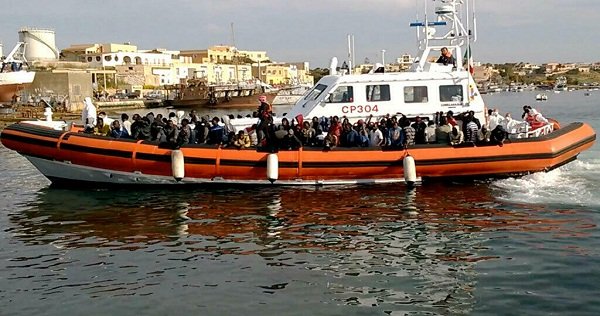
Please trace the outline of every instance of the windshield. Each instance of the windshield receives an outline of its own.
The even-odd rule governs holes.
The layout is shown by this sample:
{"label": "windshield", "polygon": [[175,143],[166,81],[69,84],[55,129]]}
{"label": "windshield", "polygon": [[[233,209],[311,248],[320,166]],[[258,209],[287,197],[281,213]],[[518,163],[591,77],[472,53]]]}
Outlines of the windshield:
{"label": "windshield", "polygon": [[306,96],[304,99],[307,100],[316,100],[328,86],[321,84],[317,84]]}

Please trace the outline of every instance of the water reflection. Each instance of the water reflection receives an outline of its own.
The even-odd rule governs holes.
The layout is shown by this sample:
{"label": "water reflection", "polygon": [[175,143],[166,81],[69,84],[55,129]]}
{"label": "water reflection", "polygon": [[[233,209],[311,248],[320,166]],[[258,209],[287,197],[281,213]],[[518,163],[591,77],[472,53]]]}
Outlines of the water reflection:
{"label": "water reflection", "polygon": [[[11,226],[6,230],[12,237],[30,247],[50,244],[56,251],[10,257],[9,279],[31,278],[31,266],[45,270],[65,267],[86,270],[113,265],[120,279],[131,273],[136,277],[124,287],[105,279],[83,283],[82,288],[90,293],[97,288],[117,289],[119,295],[141,294],[156,285],[155,278],[173,269],[190,280],[207,278],[184,268],[191,264],[212,267],[211,262],[219,260],[215,268],[216,280],[205,280],[204,287],[218,286],[231,273],[265,293],[287,290],[300,282],[307,288],[316,290],[314,301],[330,300],[340,305],[378,306],[389,311],[429,311],[433,313],[463,313],[472,310],[477,279],[474,262],[498,258],[486,245],[491,233],[504,232],[545,232],[556,234],[586,233],[595,227],[591,221],[576,213],[555,212],[552,216],[521,206],[502,205],[495,201],[487,184],[472,184],[462,188],[433,184],[406,191],[404,186],[384,186],[317,188],[238,189],[128,192],[124,191],[78,191],[47,188],[38,191],[36,198],[9,214]],[[248,276],[246,269],[264,270],[268,278]],[[47,273],[41,282],[56,282],[55,278],[66,278],[61,274]],[[118,251],[130,252],[132,263],[122,263]],[[145,262],[149,255],[159,262],[158,266]],[[67,277],[69,287],[79,288],[76,282]],[[237,267],[238,260],[255,262]],[[72,255],[93,250],[95,255]],[[44,289],[45,298],[52,294]],[[279,269],[291,269],[286,274]]]}
{"label": "water reflection", "polygon": [[[280,249],[294,248],[298,251],[309,248],[333,251],[356,249],[359,244],[378,244],[381,238],[386,239],[399,232],[403,235],[417,236],[421,233],[430,236],[441,234],[464,238],[478,232],[507,230],[567,233],[574,226],[594,225],[581,218],[549,218],[546,213],[528,209],[523,205],[516,207],[500,204],[494,200],[487,185],[474,184],[465,189],[448,189],[443,185],[434,184],[407,191],[403,186],[396,187],[298,188],[248,189],[226,189],[207,191],[146,191],[133,194],[127,191],[82,191],[47,188],[39,191],[36,199],[10,215],[11,222],[17,224],[9,230],[19,239],[28,243],[51,242],[60,243],[65,247],[106,246],[115,242],[132,243],[146,243],[190,237],[208,237],[219,240],[254,243],[261,248]],[[470,258],[462,257],[455,260],[466,260]]]}

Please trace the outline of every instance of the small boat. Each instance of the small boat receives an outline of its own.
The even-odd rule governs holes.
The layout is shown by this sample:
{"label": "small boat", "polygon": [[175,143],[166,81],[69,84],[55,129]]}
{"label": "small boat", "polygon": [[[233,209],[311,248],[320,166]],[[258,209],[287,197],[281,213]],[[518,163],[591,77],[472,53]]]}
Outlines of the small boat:
{"label": "small boat", "polygon": [[10,102],[14,100],[18,92],[30,86],[35,77],[35,72],[27,70],[27,60],[25,59],[24,52],[26,43],[22,42],[18,42],[11,52],[2,62],[0,70],[0,103],[5,102]]}
{"label": "small boat", "polygon": [[215,84],[209,83],[204,79],[189,79],[185,85],[178,85],[175,90],[175,98],[164,101],[165,105],[175,107],[184,107],[205,106],[222,108],[231,107],[256,106],[256,100],[259,94],[267,97],[268,102],[272,102],[277,92],[269,90],[267,86],[258,82],[251,81],[247,82],[240,82],[233,84]]}
{"label": "small boat", "polygon": [[539,101],[547,101],[548,99],[547,95],[545,94],[537,94],[536,96],[536,100]]}
{"label": "small boat", "polygon": [[556,80],[553,89],[556,92],[564,91],[568,91],[567,78],[563,76],[559,76]]}
{"label": "small boat", "polygon": [[[566,124],[561,128],[555,121],[521,131],[505,141],[453,146],[448,143],[411,145],[395,147],[324,147],[306,146],[291,150],[269,146],[242,149],[204,144],[184,144],[180,146],[143,140],[119,139],[82,133],[76,126],[68,127],[65,122],[54,122],[48,114],[47,120],[16,123],[4,129],[0,135],[2,144],[24,156],[44,175],[55,184],[101,186],[150,184],[247,185],[296,185],[412,183],[443,178],[485,178],[515,176],[554,169],[575,160],[581,152],[592,147],[597,136],[589,124],[578,122]],[[329,75],[324,77],[301,98],[284,117],[272,117],[275,125],[286,119],[344,117],[351,123],[380,119],[400,112],[408,119],[437,120],[443,113],[470,113],[481,122],[485,122],[486,107],[467,65],[458,57],[455,65],[433,62],[443,47],[459,57],[476,38],[474,32],[466,31],[462,20],[463,0],[437,0],[439,6],[435,7],[436,20],[410,23],[417,28],[420,52],[409,72],[385,73],[378,65],[368,74],[337,73],[337,58],[332,58]],[[257,123],[257,118],[232,118],[228,123],[233,134]],[[438,32],[430,31],[436,27],[447,28]]]}

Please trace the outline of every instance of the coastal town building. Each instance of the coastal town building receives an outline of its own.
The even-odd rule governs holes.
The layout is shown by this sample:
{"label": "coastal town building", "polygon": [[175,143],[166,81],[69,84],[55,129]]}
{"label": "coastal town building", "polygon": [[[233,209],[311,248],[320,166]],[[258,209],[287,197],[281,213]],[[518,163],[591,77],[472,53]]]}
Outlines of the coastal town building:
{"label": "coastal town building", "polygon": [[[61,52],[64,59],[82,62],[92,69],[114,69],[115,73],[116,87],[119,88],[119,84],[152,87],[157,87],[180,84],[185,84],[188,79],[201,78],[212,84],[229,84],[241,81],[250,81],[257,77],[264,82],[275,85],[280,85],[298,83],[313,83],[314,79],[310,76],[308,63],[287,64],[283,63],[271,63],[266,51],[240,51],[232,46],[213,46],[204,50],[169,51],[164,49],[140,50],[133,44],[83,44],[73,45]],[[95,76],[94,81],[99,87],[103,87],[104,80],[97,81]]]}
{"label": "coastal town building", "polygon": [[266,51],[256,51],[238,50],[235,46],[218,45],[216,46],[212,46],[207,49],[201,50],[184,50],[180,51],[181,56],[191,57],[193,63],[203,64],[210,63],[237,63],[260,62],[262,63],[270,61]]}

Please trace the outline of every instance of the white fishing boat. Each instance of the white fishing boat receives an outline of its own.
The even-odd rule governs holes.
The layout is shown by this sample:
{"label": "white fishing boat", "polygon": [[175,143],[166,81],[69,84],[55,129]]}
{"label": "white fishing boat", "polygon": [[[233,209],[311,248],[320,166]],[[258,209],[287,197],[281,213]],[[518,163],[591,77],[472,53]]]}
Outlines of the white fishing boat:
{"label": "white fishing boat", "polygon": [[27,61],[24,55],[26,42],[18,42],[9,55],[3,60],[0,70],[0,103],[9,102],[14,101],[18,93],[18,92],[30,86],[35,77],[35,72],[29,71],[27,68]]}
{"label": "white fishing boat", "polygon": [[546,94],[540,93],[536,95],[536,101],[546,101],[548,100],[548,96]]}
{"label": "white fishing boat", "polygon": [[553,90],[556,92],[564,91],[568,91],[567,78],[563,76],[558,76],[560,77],[557,77]]}

